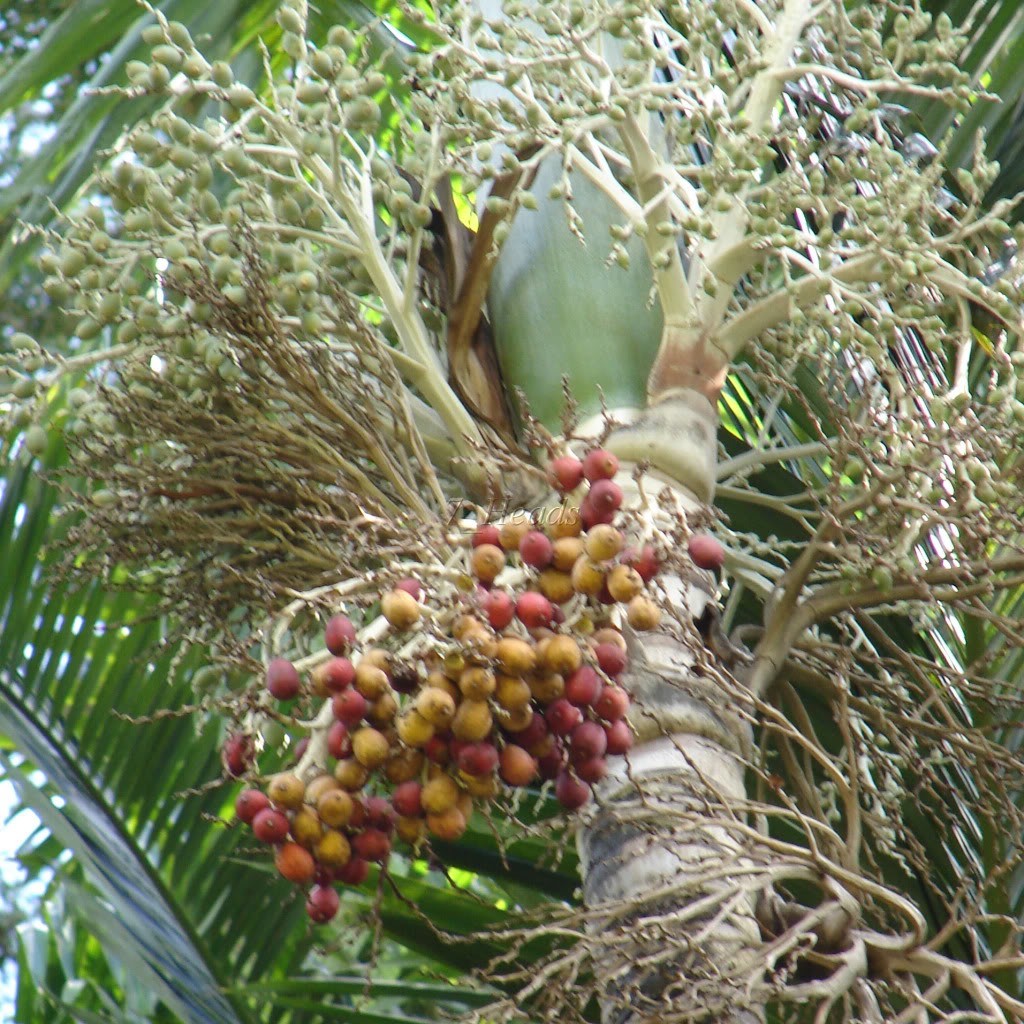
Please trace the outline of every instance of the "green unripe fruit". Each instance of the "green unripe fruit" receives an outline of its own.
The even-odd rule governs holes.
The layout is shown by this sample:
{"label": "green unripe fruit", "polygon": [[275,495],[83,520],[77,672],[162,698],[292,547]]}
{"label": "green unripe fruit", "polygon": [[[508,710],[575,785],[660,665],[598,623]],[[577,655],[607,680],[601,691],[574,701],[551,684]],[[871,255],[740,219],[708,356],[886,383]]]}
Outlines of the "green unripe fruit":
{"label": "green unripe fruit", "polygon": [[241,110],[247,109],[253,105],[256,101],[255,95],[249,87],[243,84],[236,84],[229,89],[228,96],[228,102],[234,107]]}
{"label": "green unripe fruit", "polygon": [[309,105],[321,102],[326,94],[326,87],[322,82],[307,81],[298,86],[296,94],[300,102]]}
{"label": "green unripe fruit", "polygon": [[166,38],[163,27],[158,24],[148,26],[143,29],[141,34],[144,42],[151,46],[155,46],[165,42]]}
{"label": "green unripe fruit", "polygon": [[222,292],[228,300],[238,305],[245,305],[247,297],[244,287],[236,284],[229,284],[222,289]]}
{"label": "green unripe fruit", "polygon": [[211,72],[214,82],[222,88],[226,89],[230,87],[235,79],[230,65],[224,61],[217,61],[212,65]]}
{"label": "green unripe fruit", "polygon": [[168,33],[173,43],[185,50],[191,50],[194,46],[193,40],[187,27],[182,23],[178,21],[171,21],[168,25]]}
{"label": "green unripe fruit", "polygon": [[333,75],[334,71],[333,62],[328,54],[321,50],[317,50],[310,59],[311,66],[317,74],[326,79],[330,79]]}
{"label": "green unripe fruit", "polygon": [[83,388],[73,388],[68,395],[68,404],[73,409],[80,409],[92,400],[92,396],[88,391]]}
{"label": "green unripe fruit", "polygon": [[355,38],[352,32],[343,26],[339,25],[335,25],[329,30],[327,38],[329,44],[333,46],[338,46],[347,53],[352,51],[355,46]]}
{"label": "green unripe fruit", "polygon": [[112,292],[108,292],[102,296],[98,304],[98,313],[100,318],[104,323],[108,323],[114,319],[120,311],[121,307],[121,298],[119,294]]}
{"label": "green unripe fruit", "polygon": [[62,251],[61,266],[61,270],[65,277],[70,278],[75,278],[84,268],[86,264],[86,257],[80,250],[66,246]]}
{"label": "green unripe fruit", "polygon": [[164,89],[168,84],[170,80],[170,73],[164,65],[160,63],[153,63],[149,69],[149,84],[152,89],[156,91]]}
{"label": "green unripe fruit", "polygon": [[209,64],[199,53],[193,53],[186,57],[182,65],[182,70],[185,75],[194,80],[202,79],[209,72]]}
{"label": "green unripe fruit", "polygon": [[47,451],[49,440],[49,436],[47,430],[43,427],[38,425],[34,425],[27,430],[24,436],[24,441],[26,449],[32,454],[36,456],[41,456]]}
{"label": "green unripe fruit", "polygon": [[35,393],[37,384],[34,379],[26,377],[18,379],[13,388],[13,392],[16,397],[23,400],[32,397]]}
{"label": "green unripe fruit", "polygon": [[303,34],[305,30],[304,20],[298,12],[290,7],[283,6],[278,9],[276,17],[278,23],[284,31],[297,34]]}
{"label": "green unripe fruit", "polygon": [[75,334],[82,340],[87,340],[96,336],[101,329],[101,325],[98,321],[91,317],[84,317],[79,322],[75,330]]}
{"label": "green unripe fruit", "polygon": [[178,47],[167,44],[155,46],[152,52],[152,58],[160,65],[177,70],[181,66],[184,55]]}
{"label": "green unripe fruit", "polygon": [[121,323],[118,327],[116,333],[116,339],[119,344],[126,344],[135,340],[139,335],[139,330],[135,322],[130,319]]}
{"label": "green unripe fruit", "polygon": [[63,304],[67,302],[70,297],[70,290],[64,281],[58,277],[49,277],[44,280],[43,288],[47,295],[56,303]]}
{"label": "green unripe fruit", "polygon": [[11,345],[17,351],[25,351],[29,350],[34,351],[38,348],[36,341],[30,336],[23,332],[16,332],[11,338]]}
{"label": "green unripe fruit", "polygon": [[129,60],[124,67],[128,78],[131,83],[137,85],[148,85],[149,81],[149,66],[145,62],[137,60]]}
{"label": "green unripe fruit", "polygon": [[305,41],[301,36],[293,32],[284,32],[282,39],[282,48],[287,55],[298,61],[305,60],[306,52]]}
{"label": "green unripe fruit", "polygon": [[91,496],[91,502],[100,508],[111,508],[119,502],[118,495],[113,491],[105,488],[95,491]]}

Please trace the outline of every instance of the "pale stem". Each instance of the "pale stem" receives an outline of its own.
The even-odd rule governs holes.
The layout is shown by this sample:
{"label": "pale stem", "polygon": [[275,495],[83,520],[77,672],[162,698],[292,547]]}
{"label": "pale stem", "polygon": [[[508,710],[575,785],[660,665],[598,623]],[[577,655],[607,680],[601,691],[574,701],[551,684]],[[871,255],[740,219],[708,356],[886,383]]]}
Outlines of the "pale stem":
{"label": "pale stem", "polygon": [[783,461],[828,454],[828,447],[822,442],[810,442],[805,444],[762,450],[755,450],[722,461],[717,465],[716,476],[720,480],[749,468],[757,468]]}

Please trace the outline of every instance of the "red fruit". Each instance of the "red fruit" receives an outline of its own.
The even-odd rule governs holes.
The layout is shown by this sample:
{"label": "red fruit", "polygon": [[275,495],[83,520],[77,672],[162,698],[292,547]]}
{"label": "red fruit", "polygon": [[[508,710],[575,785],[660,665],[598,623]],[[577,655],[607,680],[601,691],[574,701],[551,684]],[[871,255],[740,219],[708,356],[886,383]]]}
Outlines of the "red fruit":
{"label": "red fruit", "polygon": [[472,776],[482,776],[490,774],[498,766],[499,756],[496,748],[489,742],[470,743],[463,748],[458,757],[458,764],[461,770]]}
{"label": "red fruit", "polygon": [[365,716],[369,706],[367,699],[355,689],[347,689],[332,698],[332,708],[335,718],[351,727],[357,725]]}
{"label": "red fruit", "polygon": [[590,486],[584,504],[589,504],[598,517],[617,511],[621,507],[624,497],[621,487],[614,481],[610,479],[599,479]]}
{"label": "red fruit", "polygon": [[580,508],[580,513],[581,523],[584,531],[588,531],[594,526],[600,524],[609,524],[613,521],[615,512],[614,510],[609,510],[602,512],[598,512],[590,501],[589,502],[589,495],[583,499]]}
{"label": "red fruit", "polygon": [[314,876],[314,884],[321,886],[330,886],[335,880],[336,876],[335,869],[323,864],[317,863],[316,870]]}
{"label": "red fruit", "polygon": [[610,755],[619,755],[627,753],[633,746],[634,737],[624,717],[604,726],[607,742],[606,753]]}
{"label": "red fruit", "polygon": [[507,744],[502,751],[500,761],[500,773],[503,780],[511,786],[524,786],[529,784],[536,776],[538,772],[538,761],[530,755],[528,751],[515,744]]}
{"label": "red fruit", "polygon": [[392,805],[399,816],[413,818],[418,817],[422,814],[421,795],[422,785],[418,782],[413,780],[402,783],[395,788],[392,795]]}
{"label": "red fruit", "polygon": [[406,578],[401,580],[396,584],[394,589],[404,591],[408,593],[418,602],[422,595],[422,587],[419,581],[412,578]]}
{"label": "red fruit", "polygon": [[626,666],[627,656],[625,651],[616,643],[599,643],[595,648],[594,653],[599,666],[605,673],[613,678],[621,673]]}
{"label": "red fruit", "polygon": [[355,836],[352,840],[352,847],[358,856],[366,861],[385,862],[389,855],[391,850],[391,841],[389,836],[381,830],[376,828],[366,828]]}
{"label": "red fruit", "polygon": [[551,731],[557,735],[567,735],[582,722],[583,716],[581,710],[563,697],[556,700],[548,706],[545,716]]}
{"label": "red fruit", "polygon": [[608,767],[605,757],[599,756],[585,760],[574,762],[574,770],[581,780],[591,785],[601,781],[607,773]]}
{"label": "red fruit", "polygon": [[354,676],[354,666],[348,658],[340,657],[334,657],[326,665],[323,676],[324,682],[327,688],[336,693],[341,692],[352,683]]}
{"label": "red fruit", "polygon": [[549,752],[537,758],[539,772],[542,778],[548,780],[555,779],[562,770],[564,763],[564,750],[560,742],[556,741]]}
{"label": "red fruit", "polygon": [[549,476],[553,485],[560,491],[564,493],[575,489],[583,479],[584,473],[583,462],[571,454],[559,457],[552,461],[549,468]]}
{"label": "red fruit", "polygon": [[328,649],[333,655],[340,656],[346,654],[356,642],[356,632],[353,623],[345,616],[340,614],[331,617],[328,621],[325,630],[325,643]]}
{"label": "red fruit", "polygon": [[566,680],[564,697],[573,704],[582,707],[591,705],[598,696],[601,690],[601,680],[594,668],[585,664],[575,671]]}
{"label": "red fruit", "polygon": [[657,574],[660,567],[659,561],[652,546],[646,544],[638,554],[631,549],[623,560],[639,574],[646,584]]}
{"label": "red fruit", "polygon": [[689,555],[697,567],[705,570],[716,571],[720,569],[724,563],[725,555],[725,549],[719,541],[709,534],[695,534],[690,537],[688,544]]}
{"label": "red fruit", "polygon": [[499,528],[491,524],[484,524],[477,527],[472,538],[472,547],[475,548],[485,544],[500,547],[500,533]]}
{"label": "red fruit", "polygon": [[324,923],[334,917],[339,908],[340,900],[338,893],[331,885],[316,885],[310,892],[307,899],[306,908],[309,917],[316,923]]}
{"label": "red fruit", "polygon": [[353,809],[349,820],[348,827],[354,830],[360,829],[365,823],[367,819],[367,811],[366,806],[361,799],[353,798]]}
{"label": "red fruit", "polygon": [[552,614],[552,623],[556,625],[564,623],[566,619],[565,612],[560,606],[554,604]]}
{"label": "red fruit", "polygon": [[424,755],[432,762],[438,764],[446,764],[449,759],[448,740],[436,734],[427,741],[424,747]]}
{"label": "red fruit", "polygon": [[288,700],[297,696],[301,690],[301,682],[298,674],[292,663],[288,660],[283,658],[275,658],[268,665],[266,676],[267,687],[272,696],[279,700]]}
{"label": "red fruit", "polygon": [[255,836],[263,842],[272,843],[280,842],[287,837],[289,830],[289,823],[287,818],[283,813],[272,807],[266,807],[255,815],[252,821],[252,826]]}
{"label": "red fruit", "polygon": [[295,747],[294,756],[296,761],[300,760],[308,747],[309,743],[309,737],[305,736],[299,740]]}
{"label": "red fruit", "polygon": [[526,749],[530,749],[546,737],[549,733],[548,725],[542,713],[534,711],[528,725],[521,731],[512,734],[518,744]]}
{"label": "red fruit", "polygon": [[370,828],[376,829],[389,836],[394,828],[394,811],[391,801],[383,797],[369,797],[366,802],[367,824]]}
{"label": "red fruit", "polygon": [[524,563],[538,569],[546,568],[551,562],[553,557],[553,548],[552,543],[546,534],[538,530],[530,530],[524,535],[519,544],[519,553]]}
{"label": "red fruit", "polygon": [[593,704],[596,713],[603,719],[609,722],[616,722],[624,717],[630,705],[629,697],[625,690],[617,686],[610,685],[604,687]]}
{"label": "red fruit", "polygon": [[336,875],[337,881],[350,885],[357,886],[365,882],[369,872],[369,864],[365,859],[359,856],[352,856],[346,865],[339,870]]}
{"label": "red fruit", "polygon": [[607,747],[607,739],[603,726],[593,720],[587,720],[576,726],[571,733],[569,744],[570,748],[570,756],[575,762],[603,756]]}
{"label": "red fruit", "polygon": [[591,791],[589,786],[574,775],[565,770],[558,774],[555,789],[556,797],[563,806],[569,810],[577,809],[585,804],[589,800]]}
{"label": "red fruit", "polygon": [[589,451],[584,458],[582,466],[583,474],[587,480],[593,483],[600,480],[609,480],[614,477],[618,470],[619,463],[617,457],[612,453],[604,449],[599,448]]}
{"label": "red fruit", "polygon": [[463,750],[470,745],[472,741],[455,738],[450,738],[447,742],[448,753],[451,761],[458,762],[460,756]]}
{"label": "red fruit", "polygon": [[268,797],[260,790],[252,788],[246,788],[239,793],[235,802],[235,811],[237,819],[251,824],[257,813],[268,807],[270,802]]}
{"label": "red fruit", "polygon": [[549,626],[552,619],[552,606],[549,600],[538,592],[528,591],[520,596],[516,604],[516,614],[526,627],[531,629]]}
{"label": "red fruit", "polygon": [[481,602],[481,607],[486,615],[491,626],[497,630],[503,630],[510,624],[515,614],[516,609],[511,597],[505,591],[497,590],[490,590]]}
{"label": "red fruit", "polygon": [[305,884],[313,880],[316,868],[315,862],[311,853],[302,846],[294,842],[287,842],[278,847],[275,854],[275,866],[280,874],[287,879],[298,884]]}
{"label": "red fruit", "polygon": [[345,759],[352,756],[352,746],[347,726],[341,721],[335,721],[329,728],[327,736],[327,747],[330,755],[339,760]]}
{"label": "red fruit", "polygon": [[244,735],[235,735],[228,738],[225,742],[222,749],[222,763],[229,774],[233,777],[239,777],[244,774],[253,761],[253,747],[251,738]]}

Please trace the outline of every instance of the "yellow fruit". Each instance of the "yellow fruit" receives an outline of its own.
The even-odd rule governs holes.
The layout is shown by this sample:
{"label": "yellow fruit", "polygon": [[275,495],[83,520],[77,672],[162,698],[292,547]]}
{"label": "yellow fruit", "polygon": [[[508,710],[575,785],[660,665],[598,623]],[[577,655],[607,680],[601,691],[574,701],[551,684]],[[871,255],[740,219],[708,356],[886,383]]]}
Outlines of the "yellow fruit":
{"label": "yellow fruit", "polygon": [[418,602],[408,591],[396,589],[383,596],[381,600],[381,611],[388,623],[397,630],[408,630],[420,620],[420,608]]}
{"label": "yellow fruit", "polygon": [[316,806],[322,794],[329,791],[338,790],[339,786],[338,781],[328,774],[323,774],[314,779],[306,785],[304,797],[304,802],[309,805]]}
{"label": "yellow fruit", "polygon": [[604,584],[604,571],[588,555],[584,554],[577,559],[571,572],[571,577],[574,589],[579,593],[594,596],[600,593]]}
{"label": "yellow fruit", "polygon": [[570,636],[564,635],[557,635],[549,640],[546,645],[541,660],[541,666],[548,671],[561,674],[565,676],[570,674],[582,665],[582,653],[576,640]]}
{"label": "yellow fruit", "polygon": [[578,508],[571,506],[565,506],[555,512],[548,521],[548,532],[553,539],[559,539],[567,537],[577,537],[582,531],[582,523]]}
{"label": "yellow fruit", "polygon": [[388,650],[381,648],[368,648],[360,660],[360,664],[372,665],[390,674],[393,664],[393,655]]}
{"label": "yellow fruit", "polygon": [[334,829],[328,829],[316,845],[314,852],[317,860],[321,863],[330,867],[337,868],[344,867],[349,861],[351,857],[351,847],[348,838]]}
{"label": "yellow fruit", "polygon": [[354,683],[355,689],[370,701],[376,701],[390,691],[390,683],[387,673],[378,666],[367,663],[364,658],[355,669]]}
{"label": "yellow fruit", "polygon": [[297,843],[306,847],[311,847],[321,838],[323,830],[321,821],[316,811],[308,805],[304,805],[297,810],[292,819],[290,832],[293,838]]}
{"label": "yellow fruit", "polygon": [[409,749],[403,749],[389,758],[384,767],[384,776],[395,785],[418,778],[421,772],[424,761],[424,755],[419,750]]}
{"label": "yellow fruit", "polygon": [[427,743],[434,734],[435,727],[429,722],[415,709],[410,709],[398,717],[396,724],[398,734],[403,743],[411,747],[421,747]]}
{"label": "yellow fruit", "polygon": [[[517,707],[509,709],[500,706],[494,710],[495,721],[503,728],[510,732],[517,732],[526,728],[532,719],[533,711],[532,706],[528,703]],[[527,696],[530,696],[529,687],[527,686]]]}
{"label": "yellow fruit", "polygon": [[614,558],[622,549],[624,545],[624,537],[618,529],[608,524],[597,524],[588,530],[584,540],[584,545],[587,555],[596,562],[602,562]]}
{"label": "yellow fruit", "polygon": [[506,560],[504,552],[496,546],[488,544],[482,544],[474,549],[471,558],[471,571],[478,579],[484,582],[492,582],[505,566]]}
{"label": "yellow fruit", "polygon": [[[426,682],[426,687],[435,687],[448,694],[457,703],[461,698],[461,694],[455,681],[447,677],[443,671],[436,670],[429,673]],[[458,676],[465,667],[464,661],[459,671],[455,676],[456,681]]]}
{"label": "yellow fruit", "polygon": [[423,786],[421,793],[421,804],[425,812],[429,814],[441,814],[456,806],[459,796],[459,789],[454,779],[446,773],[436,775]]}
{"label": "yellow fruit", "polygon": [[451,629],[452,635],[455,639],[461,642],[468,636],[475,633],[488,632],[487,627],[477,617],[464,613],[457,616],[453,622]]}
{"label": "yellow fruit", "polygon": [[272,778],[267,789],[267,793],[271,801],[279,806],[291,809],[298,808],[303,802],[305,791],[305,786],[299,776],[293,773],[281,773]]}
{"label": "yellow fruit", "polygon": [[322,792],[317,802],[317,810],[321,819],[326,825],[336,828],[344,827],[349,823],[354,809],[354,803],[352,797],[343,788]]}
{"label": "yellow fruit", "polygon": [[578,557],[584,552],[584,543],[581,538],[574,536],[572,537],[562,537],[554,541],[552,567],[563,572],[570,572]]}
{"label": "yellow fruit", "polygon": [[508,710],[523,707],[529,703],[531,695],[529,686],[522,677],[500,674],[497,678],[495,693],[495,697],[499,705]]}
{"label": "yellow fruit", "polygon": [[625,603],[642,593],[644,585],[642,577],[635,569],[625,565],[617,565],[608,573],[607,584],[609,593],[616,601]]}
{"label": "yellow fruit", "polygon": [[489,705],[486,701],[471,700],[467,698],[461,702],[451,723],[451,729],[454,736],[459,739],[474,742],[482,741],[490,734],[493,724],[493,720]]}
{"label": "yellow fruit", "polygon": [[513,517],[499,527],[499,543],[504,551],[518,552],[521,540],[532,527],[530,519],[524,513]]}
{"label": "yellow fruit", "polygon": [[532,696],[541,703],[547,704],[563,696],[565,691],[565,683],[564,678],[561,674],[549,672],[528,677],[528,683]]}
{"label": "yellow fruit", "polygon": [[575,592],[570,574],[554,568],[547,568],[539,574],[538,583],[540,591],[548,600],[556,604],[563,604],[571,599]]}
{"label": "yellow fruit", "polygon": [[485,700],[495,691],[496,681],[494,673],[485,667],[474,666],[466,669],[459,676],[459,689],[464,696],[475,700]]}
{"label": "yellow fruit", "polygon": [[455,702],[451,695],[438,687],[431,686],[422,690],[417,694],[415,702],[415,710],[429,723],[436,728],[445,728],[450,724],[456,713],[456,707]]}
{"label": "yellow fruit", "polygon": [[504,637],[497,644],[496,658],[502,671],[509,675],[519,675],[533,670],[536,665],[536,654],[532,646],[524,640],[513,637]]}
{"label": "yellow fruit", "polygon": [[655,603],[644,596],[637,596],[630,601],[627,607],[627,620],[630,626],[639,631],[650,630],[656,628],[660,621],[661,611]]}
{"label": "yellow fruit", "polygon": [[365,767],[372,770],[383,764],[387,759],[389,752],[389,744],[384,734],[376,729],[368,727],[364,727],[357,730],[352,737],[352,748],[355,759]]}
{"label": "yellow fruit", "polygon": [[467,827],[466,818],[457,807],[453,806],[441,814],[427,814],[426,819],[426,826],[432,834],[441,839],[452,841],[459,839],[465,832]]}
{"label": "yellow fruit", "polygon": [[462,784],[470,795],[486,799],[491,799],[497,794],[499,786],[497,778],[494,774],[483,776],[468,776],[461,772],[462,778]]}
{"label": "yellow fruit", "polygon": [[347,758],[336,763],[334,774],[343,789],[351,792],[359,790],[368,780],[370,771],[355,758]]}
{"label": "yellow fruit", "polygon": [[415,845],[426,836],[426,824],[424,819],[398,816],[395,823],[395,830],[399,838],[411,844]]}
{"label": "yellow fruit", "polygon": [[398,706],[394,695],[388,692],[371,704],[366,716],[371,723],[383,728],[389,725],[394,721]]}

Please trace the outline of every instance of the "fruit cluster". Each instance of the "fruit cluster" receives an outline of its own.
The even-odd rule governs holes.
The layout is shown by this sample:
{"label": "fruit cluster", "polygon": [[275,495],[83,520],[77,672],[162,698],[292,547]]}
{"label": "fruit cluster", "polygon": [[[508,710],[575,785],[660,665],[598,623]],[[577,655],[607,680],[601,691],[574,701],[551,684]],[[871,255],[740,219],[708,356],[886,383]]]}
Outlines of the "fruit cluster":
{"label": "fruit cluster", "polygon": [[[650,630],[659,624],[660,610],[644,589],[659,568],[653,547],[632,548],[613,521],[623,501],[614,454],[596,448],[583,461],[567,455],[551,464],[552,482],[564,493],[587,489],[577,508],[566,500],[542,527],[526,518],[476,527],[467,556],[472,583],[466,591],[433,601],[417,579],[405,579],[381,595],[380,608],[402,657],[381,646],[357,651],[357,631],[348,617],[336,615],[327,622],[325,641],[331,657],[309,673],[314,693],[331,701],[332,720],[325,734],[333,769],[306,782],[294,771],[275,776],[265,791],[246,788],[237,799],[236,812],[260,840],[275,845],[277,871],[298,884],[314,883],[306,908],[315,922],[330,919],[339,904],[332,882],[362,883],[370,862],[386,863],[395,837],[415,845],[428,836],[455,841],[465,832],[474,800],[492,800],[504,789],[553,779],[555,796],[566,810],[581,808],[608,770],[608,757],[627,753],[634,740],[626,718],[631,698],[617,681],[627,667],[627,644],[609,611],[616,604],[633,630]],[[266,684],[272,697],[288,701],[303,692],[304,684],[292,662],[278,657],[267,667]],[[390,796],[365,796],[371,787]]]}

